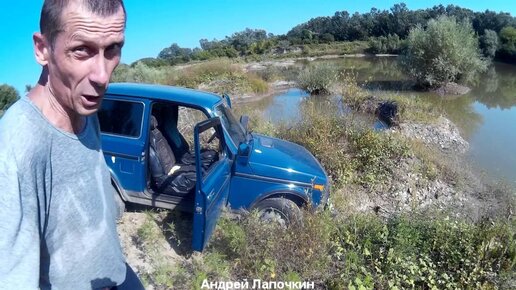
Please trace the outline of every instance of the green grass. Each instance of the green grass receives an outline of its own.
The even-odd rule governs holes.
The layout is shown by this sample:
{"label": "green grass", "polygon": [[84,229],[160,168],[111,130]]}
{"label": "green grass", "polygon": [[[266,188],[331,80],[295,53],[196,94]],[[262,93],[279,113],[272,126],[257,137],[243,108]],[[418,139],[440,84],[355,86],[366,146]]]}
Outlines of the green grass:
{"label": "green grass", "polygon": [[180,272],[191,280],[174,285],[182,289],[199,289],[205,278],[209,281],[242,281],[246,279],[260,279],[264,281],[313,281],[317,288],[342,289],[498,289],[514,278],[514,268],[516,261],[515,226],[514,221],[500,220],[487,223],[473,223],[444,216],[437,213],[431,217],[414,215],[400,216],[385,220],[372,215],[357,214],[342,218],[332,216],[327,212],[305,212],[304,226],[285,229],[261,222],[254,212],[237,219],[224,218],[220,221],[210,246],[204,254],[194,259],[192,263],[184,266]]}

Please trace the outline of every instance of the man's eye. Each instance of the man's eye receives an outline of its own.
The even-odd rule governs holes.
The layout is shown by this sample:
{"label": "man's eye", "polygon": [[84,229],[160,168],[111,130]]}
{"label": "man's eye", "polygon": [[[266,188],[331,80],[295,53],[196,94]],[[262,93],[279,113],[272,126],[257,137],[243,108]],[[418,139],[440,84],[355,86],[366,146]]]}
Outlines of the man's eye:
{"label": "man's eye", "polygon": [[119,44],[114,44],[107,47],[106,52],[107,57],[112,57],[120,54],[121,49],[121,45]]}
{"label": "man's eye", "polygon": [[73,52],[78,54],[81,55],[88,55],[90,51],[88,48],[89,47],[83,46],[79,46],[75,48],[74,47]]}
{"label": "man's eye", "polygon": [[121,46],[118,44],[114,44],[110,46],[106,49],[109,51],[116,51],[120,50]]}

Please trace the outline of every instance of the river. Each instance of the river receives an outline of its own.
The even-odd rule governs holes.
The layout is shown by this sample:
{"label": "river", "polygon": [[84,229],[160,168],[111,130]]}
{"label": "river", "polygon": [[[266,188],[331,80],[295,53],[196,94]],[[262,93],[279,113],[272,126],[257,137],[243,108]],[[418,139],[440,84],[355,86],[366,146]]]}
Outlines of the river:
{"label": "river", "polygon": [[[408,96],[415,96],[429,100],[443,111],[449,119],[458,125],[464,138],[470,143],[470,150],[467,156],[490,177],[511,183],[516,185],[516,66],[502,63],[494,62],[487,72],[477,77],[473,82],[467,85],[472,89],[470,93],[462,96],[439,96],[433,93],[418,92],[412,89],[412,82],[399,70],[395,57],[369,57],[367,58],[344,58],[333,60],[323,60],[348,70],[352,70],[356,73],[358,82],[373,94],[378,95],[385,93],[395,93]],[[299,117],[299,105],[302,99],[308,97],[307,93],[299,89],[291,89],[286,92],[266,99],[254,102],[253,106],[261,109],[273,122],[292,121]]]}

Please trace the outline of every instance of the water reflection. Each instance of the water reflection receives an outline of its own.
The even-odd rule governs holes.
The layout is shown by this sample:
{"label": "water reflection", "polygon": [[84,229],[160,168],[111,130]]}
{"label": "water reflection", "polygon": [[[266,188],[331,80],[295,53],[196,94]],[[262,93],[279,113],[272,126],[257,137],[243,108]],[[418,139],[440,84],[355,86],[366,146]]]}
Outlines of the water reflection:
{"label": "water reflection", "polygon": [[310,95],[304,90],[292,88],[294,89],[290,89],[285,93],[275,97],[272,102],[264,111],[264,116],[268,119],[275,123],[292,123],[296,122],[300,120],[301,112],[301,102]]}
{"label": "water reflection", "polygon": [[516,71],[513,65],[498,63],[489,69],[487,73],[482,77],[480,83],[476,84],[471,94],[476,98],[476,100],[483,104],[488,108],[510,109],[516,106]]}

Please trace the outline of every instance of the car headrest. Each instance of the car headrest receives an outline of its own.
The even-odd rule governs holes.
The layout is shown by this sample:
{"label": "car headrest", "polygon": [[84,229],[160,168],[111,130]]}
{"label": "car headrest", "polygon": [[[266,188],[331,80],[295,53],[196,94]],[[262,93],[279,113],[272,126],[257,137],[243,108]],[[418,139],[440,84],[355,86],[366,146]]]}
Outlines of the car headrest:
{"label": "car headrest", "polygon": [[158,124],[157,120],[155,116],[151,116],[151,130],[155,130],[153,129],[157,128]]}

